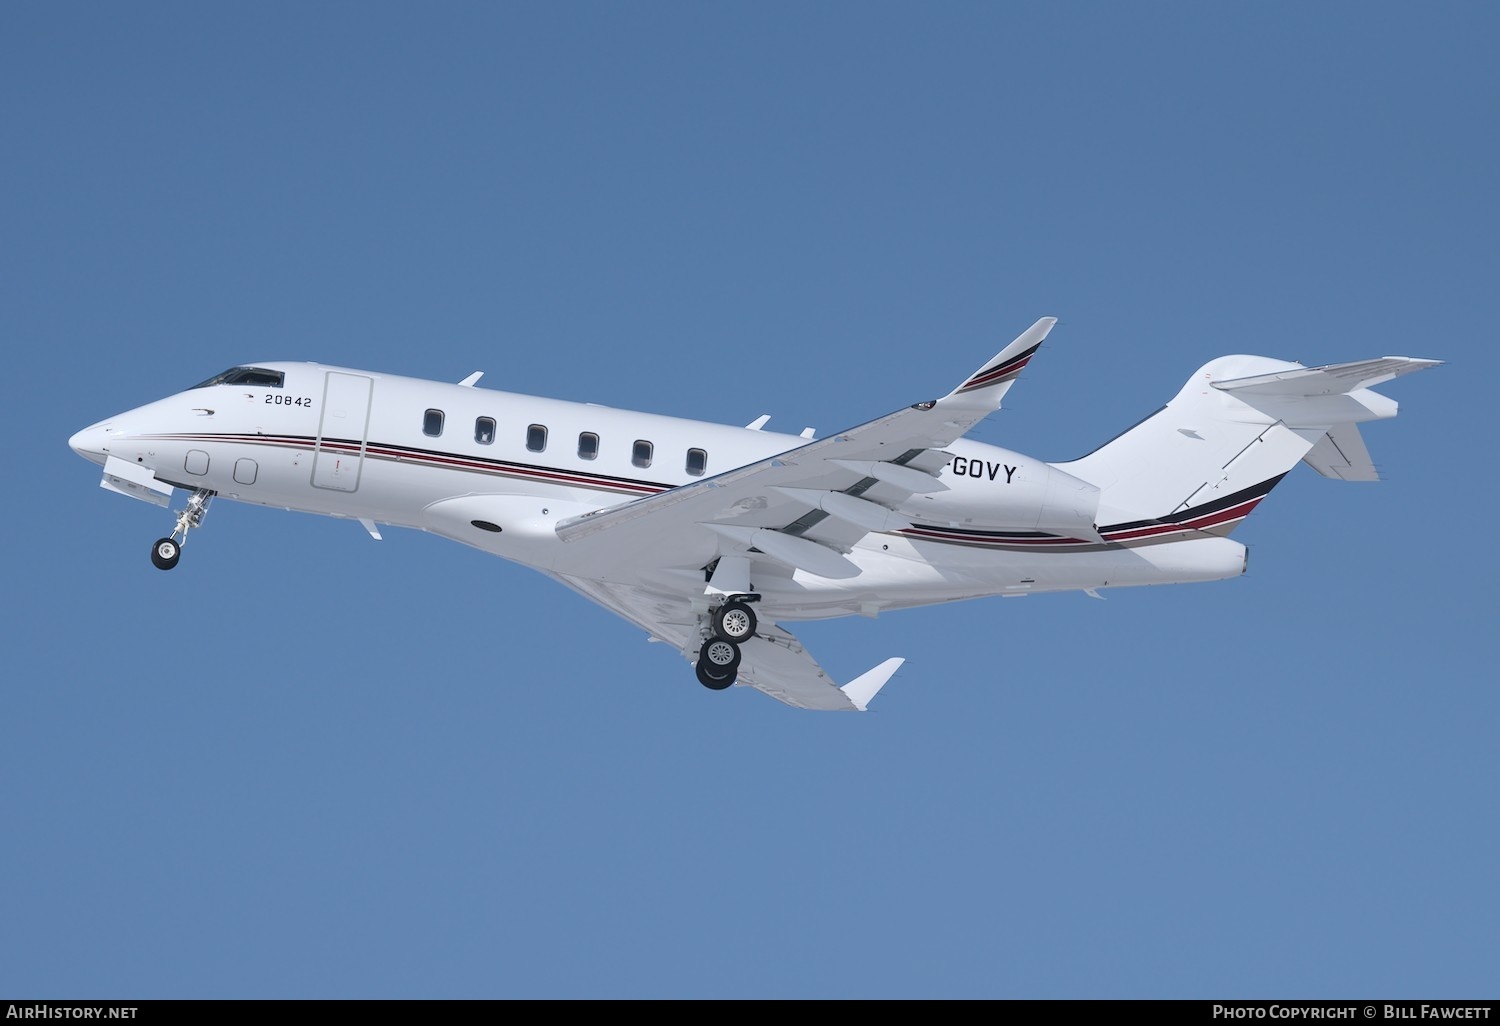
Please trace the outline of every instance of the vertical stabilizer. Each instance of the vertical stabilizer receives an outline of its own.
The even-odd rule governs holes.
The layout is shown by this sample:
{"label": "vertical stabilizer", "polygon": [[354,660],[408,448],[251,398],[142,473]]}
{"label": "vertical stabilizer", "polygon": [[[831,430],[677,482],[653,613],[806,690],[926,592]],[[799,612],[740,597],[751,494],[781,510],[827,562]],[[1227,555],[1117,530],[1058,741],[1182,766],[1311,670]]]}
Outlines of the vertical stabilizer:
{"label": "vertical stabilizer", "polygon": [[1376,480],[1377,476],[1357,424],[1396,416],[1397,404],[1367,386],[1437,365],[1439,361],[1394,357],[1313,368],[1263,357],[1230,355],[1203,366],[1164,408],[1091,454],[1058,467],[1101,488],[1100,525],[1120,529],[1144,524],[1227,535],[1299,461],[1306,461],[1324,475],[1345,480]]}

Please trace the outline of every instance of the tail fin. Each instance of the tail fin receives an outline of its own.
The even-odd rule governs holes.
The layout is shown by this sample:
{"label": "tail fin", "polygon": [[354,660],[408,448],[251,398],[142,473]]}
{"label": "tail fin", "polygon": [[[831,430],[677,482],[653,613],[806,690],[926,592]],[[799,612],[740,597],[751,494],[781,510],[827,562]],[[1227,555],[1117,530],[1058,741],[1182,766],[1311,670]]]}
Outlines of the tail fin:
{"label": "tail fin", "polygon": [[1199,370],[1164,408],[1086,457],[1056,466],[1102,490],[1098,523],[1107,540],[1123,540],[1146,534],[1175,534],[1191,531],[1227,535],[1301,459],[1324,475],[1347,480],[1375,480],[1378,476],[1357,427],[1360,422],[1395,417],[1399,405],[1367,387],[1437,365],[1440,361],[1393,357],[1313,368],[1263,357],[1231,356],[1214,360]]}

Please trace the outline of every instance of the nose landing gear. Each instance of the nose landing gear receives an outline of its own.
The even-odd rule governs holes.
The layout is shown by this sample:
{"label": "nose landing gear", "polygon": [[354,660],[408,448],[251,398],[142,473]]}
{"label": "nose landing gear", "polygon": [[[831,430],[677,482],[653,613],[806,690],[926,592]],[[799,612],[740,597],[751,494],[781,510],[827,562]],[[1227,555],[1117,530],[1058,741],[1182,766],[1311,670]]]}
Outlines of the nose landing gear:
{"label": "nose landing gear", "polygon": [[758,594],[733,597],[713,611],[702,628],[704,636],[696,666],[696,674],[700,683],[713,690],[724,690],[734,683],[741,660],[740,645],[756,635],[757,617],[749,603],[759,599]]}
{"label": "nose landing gear", "polygon": [[211,500],[216,493],[212,490],[199,488],[192,493],[184,510],[179,514],[172,534],[153,543],[151,558],[153,565],[162,570],[169,570],[175,567],[180,559],[182,546],[190,529],[201,525]]}

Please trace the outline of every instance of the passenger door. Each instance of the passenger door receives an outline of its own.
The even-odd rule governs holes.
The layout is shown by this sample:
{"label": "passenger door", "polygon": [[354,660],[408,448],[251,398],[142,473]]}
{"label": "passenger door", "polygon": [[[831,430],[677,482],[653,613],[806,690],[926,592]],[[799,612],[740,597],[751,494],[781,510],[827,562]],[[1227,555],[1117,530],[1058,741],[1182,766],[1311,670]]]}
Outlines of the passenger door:
{"label": "passenger door", "polygon": [[315,446],[311,482],[316,487],[352,493],[358,487],[367,441],[373,379],[364,375],[330,371],[326,375],[318,435]]}

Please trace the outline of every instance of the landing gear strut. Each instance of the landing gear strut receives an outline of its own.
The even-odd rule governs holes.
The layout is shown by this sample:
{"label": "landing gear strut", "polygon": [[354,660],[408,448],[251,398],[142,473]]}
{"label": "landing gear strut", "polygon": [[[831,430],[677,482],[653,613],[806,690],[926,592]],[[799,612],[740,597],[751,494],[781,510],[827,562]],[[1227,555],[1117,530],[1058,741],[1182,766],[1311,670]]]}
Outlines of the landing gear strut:
{"label": "landing gear strut", "polygon": [[750,605],[758,596],[733,597],[711,613],[702,631],[704,636],[695,671],[700,683],[713,690],[722,690],[734,683],[741,660],[740,645],[756,635],[757,617]]}
{"label": "landing gear strut", "polygon": [[171,535],[157,540],[153,545],[151,559],[153,565],[162,570],[169,570],[175,567],[180,559],[182,546],[185,542],[189,530],[200,526],[212,498],[216,493],[212,490],[200,488],[193,491],[186,507],[178,516],[176,525]]}

